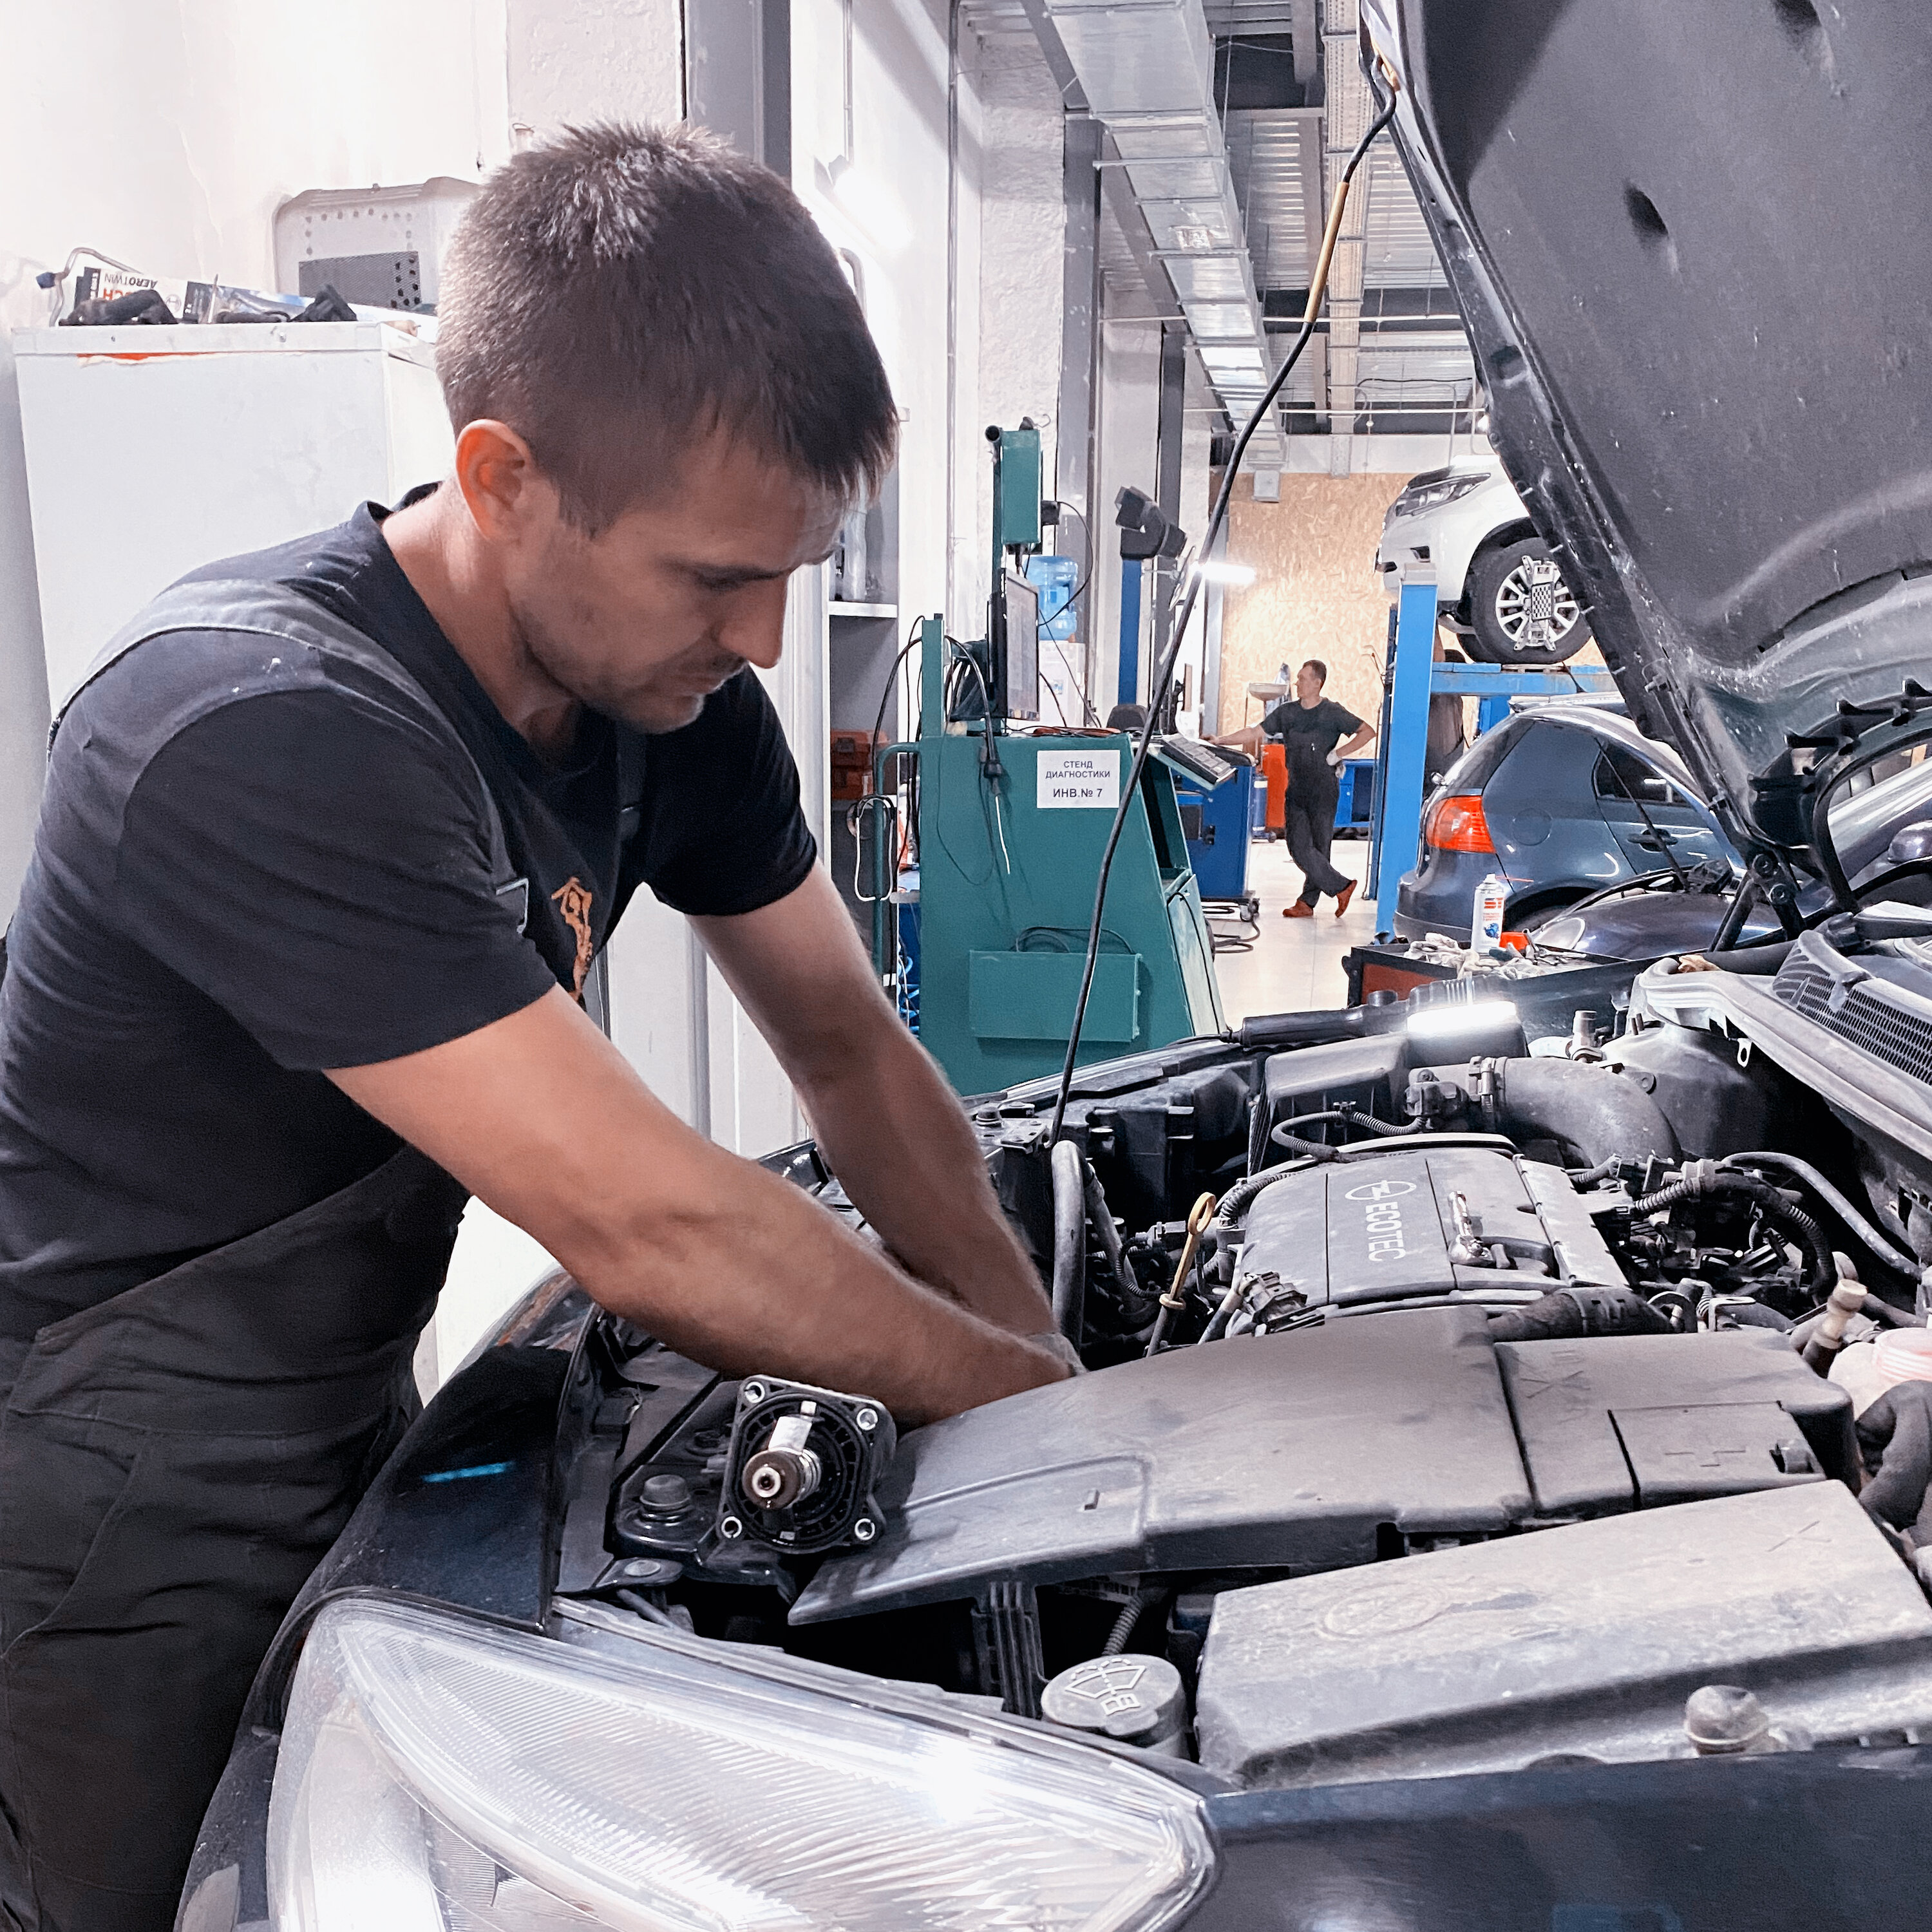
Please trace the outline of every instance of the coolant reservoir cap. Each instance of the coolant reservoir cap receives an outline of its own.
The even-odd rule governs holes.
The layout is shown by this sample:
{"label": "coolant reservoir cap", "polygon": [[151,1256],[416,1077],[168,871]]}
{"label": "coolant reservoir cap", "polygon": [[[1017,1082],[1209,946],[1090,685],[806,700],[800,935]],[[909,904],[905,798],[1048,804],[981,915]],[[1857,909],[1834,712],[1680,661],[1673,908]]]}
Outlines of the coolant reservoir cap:
{"label": "coolant reservoir cap", "polygon": [[1156,1748],[1178,1737],[1186,1723],[1186,1696],[1179,1671],[1166,1659],[1152,1655],[1127,1653],[1099,1657],[1064,1670],[1047,1684],[1042,1695],[1042,1714],[1052,1722],[1128,1743]]}

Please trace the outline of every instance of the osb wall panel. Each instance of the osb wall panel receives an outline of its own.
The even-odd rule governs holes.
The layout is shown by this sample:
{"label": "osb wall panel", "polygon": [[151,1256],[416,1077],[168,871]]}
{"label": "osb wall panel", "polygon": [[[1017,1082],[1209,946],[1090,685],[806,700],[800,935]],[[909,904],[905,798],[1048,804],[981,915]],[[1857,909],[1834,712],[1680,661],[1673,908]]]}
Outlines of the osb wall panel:
{"label": "osb wall panel", "polygon": [[1376,472],[1342,478],[1282,473],[1279,504],[1253,501],[1251,478],[1239,477],[1230,508],[1227,558],[1257,570],[1255,584],[1224,592],[1220,731],[1231,731],[1259,716],[1259,707],[1246,697],[1247,682],[1274,680],[1284,661],[1292,667],[1317,657],[1330,668],[1326,693],[1372,724],[1378,717],[1390,603],[1375,581],[1374,562],[1384,512],[1408,479],[1406,475]]}

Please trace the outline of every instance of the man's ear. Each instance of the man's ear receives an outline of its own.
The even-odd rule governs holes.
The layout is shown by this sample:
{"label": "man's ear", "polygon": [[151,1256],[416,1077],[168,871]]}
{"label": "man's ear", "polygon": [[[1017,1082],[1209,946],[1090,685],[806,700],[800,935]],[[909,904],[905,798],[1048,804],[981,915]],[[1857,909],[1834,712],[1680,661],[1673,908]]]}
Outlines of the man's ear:
{"label": "man's ear", "polygon": [[480,534],[490,544],[514,548],[536,525],[554,517],[556,493],[538,468],[527,442],[518,431],[501,422],[484,419],[466,424],[456,439],[454,479]]}

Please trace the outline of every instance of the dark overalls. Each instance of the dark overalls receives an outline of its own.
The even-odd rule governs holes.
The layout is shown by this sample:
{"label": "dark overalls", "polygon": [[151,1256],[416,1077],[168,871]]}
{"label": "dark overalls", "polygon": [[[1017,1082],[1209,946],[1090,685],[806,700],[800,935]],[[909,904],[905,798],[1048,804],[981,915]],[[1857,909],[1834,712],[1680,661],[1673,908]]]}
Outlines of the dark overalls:
{"label": "dark overalls", "polygon": [[[286,1609],[418,1409],[411,1358],[444,1281],[466,1190],[426,1157],[405,1145],[370,1174],[300,1211],[39,1330],[7,1400],[0,1426],[0,1925],[28,1932],[167,1932],[201,1816],[227,1758],[246,1691]],[[165,594],[107,648],[88,675],[172,631],[243,630],[343,661],[390,686],[398,704],[448,735],[429,697],[387,652],[300,594],[272,584],[188,584]],[[499,890],[514,889],[500,817],[478,772]]]}
{"label": "dark overalls", "polygon": [[1292,734],[1286,740],[1288,777],[1286,805],[1286,836],[1292,860],[1305,878],[1301,902],[1313,906],[1322,893],[1337,896],[1352,884],[1348,876],[1334,867],[1329,858],[1339,800],[1339,781],[1336,772],[1306,738],[1298,740]]}

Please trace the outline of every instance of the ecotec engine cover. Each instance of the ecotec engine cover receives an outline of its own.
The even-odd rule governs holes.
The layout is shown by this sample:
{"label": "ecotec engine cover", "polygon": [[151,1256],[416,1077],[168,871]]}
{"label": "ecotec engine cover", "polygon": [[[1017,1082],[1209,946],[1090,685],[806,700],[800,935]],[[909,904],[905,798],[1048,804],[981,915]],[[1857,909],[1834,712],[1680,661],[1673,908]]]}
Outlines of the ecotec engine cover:
{"label": "ecotec engine cover", "polygon": [[1545,1293],[1566,1284],[1622,1286],[1625,1280],[1568,1178],[1557,1168],[1522,1160],[1502,1148],[1447,1145],[1438,1150],[1404,1152],[1327,1165],[1278,1180],[1261,1193],[1247,1216],[1240,1273],[1247,1277],[1271,1274],[1299,1292],[1308,1305],[1350,1306],[1447,1294],[1457,1289],[1518,1289]]}

